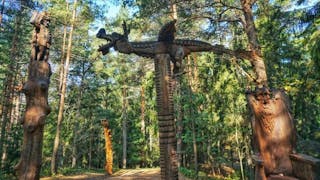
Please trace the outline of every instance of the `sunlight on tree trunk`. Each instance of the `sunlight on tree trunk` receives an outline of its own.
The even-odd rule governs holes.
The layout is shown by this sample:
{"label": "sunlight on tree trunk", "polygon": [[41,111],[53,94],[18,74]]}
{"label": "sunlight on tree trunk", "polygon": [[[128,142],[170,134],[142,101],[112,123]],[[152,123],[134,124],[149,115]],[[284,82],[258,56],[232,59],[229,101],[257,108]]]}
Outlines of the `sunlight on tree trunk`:
{"label": "sunlight on tree trunk", "polygon": [[122,168],[126,169],[127,161],[127,109],[128,104],[127,91],[127,87],[124,85],[122,88],[122,133],[123,137],[122,144],[123,142],[122,147],[123,152],[122,155]]}
{"label": "sunlight on tree trunk", "polygon": [[56,133],[55,137],[53,150],[51,162],[51,173],[56,175],[58,166],[57,167],[58,157],[58,152],[60,141],[60,133],[62,126],[64,108],[65,94],[66,94],[67,78],[69,69],[69,65],[71,57],[72,40],[74,27],[75,22],[76,18],[77,0],[75,0],[73,4],[73,8],[72,20],[69,34],[67,50],[65,65],[62,84],[60,97],[59,110],[57,124]]}
{"label": "sunlight on tree trunk", "polygon": [[252,6],[254,2],[255,1],[247,0],[241,0],[241,2],[243,14],[245,18],[242,22],[244,27],[244,29],[249,41],[249,47],[251,51],[251,59],[249,59],[253,67],[253,69],[256,75],[256,77],[255,81],[258,87],[268,86],[267,79],[266,68],[264,63],[264,59],[262,57],[261,48],[259,44],[257,34],[255,29],[254,18],[252,11]]}

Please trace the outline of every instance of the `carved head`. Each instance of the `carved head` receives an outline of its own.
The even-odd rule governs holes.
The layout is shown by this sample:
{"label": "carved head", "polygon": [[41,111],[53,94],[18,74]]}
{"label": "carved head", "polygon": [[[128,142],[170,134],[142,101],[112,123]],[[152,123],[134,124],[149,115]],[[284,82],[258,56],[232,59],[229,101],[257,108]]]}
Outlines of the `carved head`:
{"label": "carved head", "polygon": [[103,56],[104,55],[108,53],[110,48],[115,47],[116,43],[116,42],[121,40],[124,41],[124,40],[127,41],[127,39],[124,35],[114,32],[111,34],[106,34],[106,32],[104,28],[101,28],[96,35],[97,38],[104,39],[108,41],[109,43],[106,44],[99,47],[98,51],[102,52]]}
{"label": "carved head", "polygon": [[114,32],[111,34],[106,34],[106,32],[104,28],[101,28],[96,35],[97,38],[104,39],[108,41],[110,43],[100,46],[98,50],[98,51],[102,52],[103,56],[104,55],[108,53],[110,48],[115,47],[113,48],[117,48],[116,45],[117,42],[120,41],[128,42],[128,36],[130,32],[130,30],[127,26],[125,22],[123,22],[122,27],[123,25],[123,30],[124,34],[122,34]]}
{"label": "carved head", "polygon": [[40,12],[42,13],[35,11],[32,14],[32,16],[30,20],[30,23],[37,27],[40,27],[41,24],[45,26],[45,27],[49,27],[50,21],[49,14],[46,12]]}
{"label": "carved head", "polygon": [[175,39],[176,27],[175,25],[176,21],[177,20],[172,20],[174,21],[171,21],[166,24],[161,28],[159,32],[158,41],[163,42],[171,42]]}

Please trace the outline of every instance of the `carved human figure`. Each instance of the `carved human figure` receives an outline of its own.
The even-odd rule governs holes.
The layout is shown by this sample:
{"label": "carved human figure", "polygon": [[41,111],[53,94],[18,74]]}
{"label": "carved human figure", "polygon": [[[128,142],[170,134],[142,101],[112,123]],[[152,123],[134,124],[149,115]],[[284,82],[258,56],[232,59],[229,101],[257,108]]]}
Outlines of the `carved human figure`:
{"label": "carved human figure", "polygon": [[50,46],[51,44],[51,35],[49,32],[49,28],[50,20],[47,13],[45,12],[42,13],[34,12],[30,21],[30,23],[34,25],[34,29],[32,39],[31,41],[32,45],[32,51],[31,60],[34,61],[47,61],[48,59]]}

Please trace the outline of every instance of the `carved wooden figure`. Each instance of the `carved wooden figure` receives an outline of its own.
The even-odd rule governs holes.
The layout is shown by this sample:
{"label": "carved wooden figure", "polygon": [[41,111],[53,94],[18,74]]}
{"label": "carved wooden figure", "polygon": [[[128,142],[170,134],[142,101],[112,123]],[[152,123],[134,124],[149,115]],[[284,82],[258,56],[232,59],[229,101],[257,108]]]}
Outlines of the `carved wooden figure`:
{"label": "carved wooden figure", "polygon": [[50,18],[49,20],[48,15],[46,12],[42,13],[34,12],[30,21],[30,23],[34,25],[34,30],[31,42],[32,44],[32,53],[31,58],[32,60],[43,61],[47,61],[48,59],[49,51],[51,43],[51,35],[49,31]]}
{"label": "carved wooden figure", "polygon": [[109,128],[109,124],[108,120],[102,120],[101,123],[104,128],[105,141],[106,159],[105,169],[108,174],[111,175],[112,175],[113,163],[113,153],[112,148],[111,133],[111,129]]}
{"label": "carved wooden figure", "polygon": [[[252,114],[253,142],[254,148],[257,154],[253,156],[253,158],[256,164],[256,180],[273,179],[284,179],[293,180],[297,178],[302,179],[315,180],[319,175],[314,170],[319,169],[319,160],[295,153],[296,139],[296,134],[293,119],[289,111],[289,101],[284,91],[277,90],[269,91],[268,89],[263,87],[264,88],[258,88],[254,91],[247,94],[247,98]],[[307,173],[301,174],[298,173],[302,170],[297,169],[297,163],[299,163],[300,168],[308,169]],[[306,158],[305,162],[310,162],[308,163],[301,163],[301,160]]]}
{"label": "carved wooden figure", "polygon": [[128,40],[129,31],[125,23],[123,25],[123,35],[115,32],[107,35],[105,29],[100,29],[96,37],[109,41],[109,43],[99,47],[98,51],[102,51],[102,54],[107,54],[112,47],[116,50],[122,53],[129,54],[133,53],[137,55],[154,59],[155,65],[157,101],[157,110],[159,125],[160,151],[160,156],[161,178],[167,180],[173,180],[178,179],[177,157],[176,150],[176,137],[174,125],[173,102],[171,82],[172,74],[170,68],[170,60],[174,65],[174,73],[177,73],[182,63],[182,59],[193,52],[209,51],[218,47],[213,46],[208,43],[200,41],[181,39],[183,40],[175,39],[175,35],[176,29],[175,27],[176,19],[164,25],[159,32],[158,41],[130,42]]}
{"label": "carved wooden figure", "polygon": [[[50,81],[51,71],[50,65],[47,61],[49,53],[49,48],[51,41],[46,41],[45,52],[39,52],[44,48],[39,48],[41,45],[39,41],[39,32],[44,32],[49,34],[48,23],[50,22],[46,12],[42,13],[34,13],[30,21],[34,26],[34,31],[31,43],[32,43],[31,60],[28,69],[28,81],[24,85],[22,89],[26,96],[26,110],[23,118],[21,121],[24,131],[23,145],[22,145],[20,161],[15,167],[16,174],[19,180],[35,180],[39,179],[40,171],[41,167],[42,149],[43,133],[46,116],[50,113],[50,108],[48,104],[48,90]],[[36,57],[41,53],[46,55],[39,59]]]}

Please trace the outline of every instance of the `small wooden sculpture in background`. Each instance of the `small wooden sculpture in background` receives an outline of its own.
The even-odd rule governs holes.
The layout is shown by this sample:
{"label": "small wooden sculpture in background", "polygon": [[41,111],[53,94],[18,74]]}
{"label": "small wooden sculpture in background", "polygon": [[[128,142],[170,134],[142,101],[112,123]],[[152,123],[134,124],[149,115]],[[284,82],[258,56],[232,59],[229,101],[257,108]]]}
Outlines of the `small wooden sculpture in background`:
{"label": "small wooden sculpture in background", "polygon": [[113,157],[112,147],[111,134],[111,129],[109,127],[109,121],[107,120],[102,120],[101,123],[104,128],[105,141],[106,157],[106,163],[105,168],[106,172],[110,175],[112,175]]}

